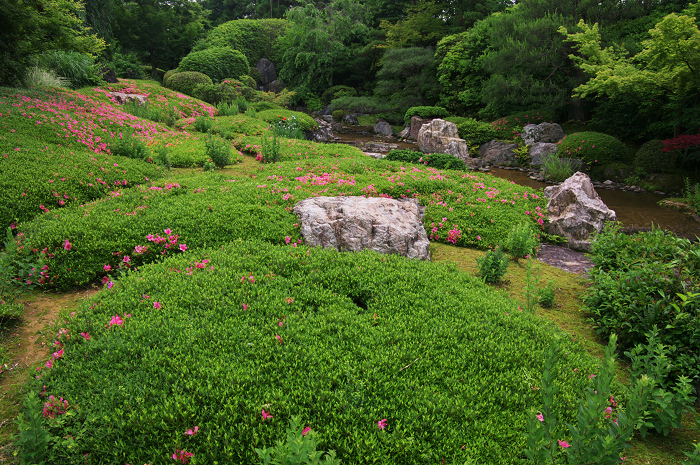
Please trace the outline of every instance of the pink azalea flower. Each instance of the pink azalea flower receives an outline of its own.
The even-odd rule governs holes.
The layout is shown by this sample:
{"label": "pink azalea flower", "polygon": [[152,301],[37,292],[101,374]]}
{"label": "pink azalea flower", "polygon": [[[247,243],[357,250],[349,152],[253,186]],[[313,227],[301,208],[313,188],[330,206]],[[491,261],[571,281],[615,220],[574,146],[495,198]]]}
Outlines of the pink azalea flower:
{"label": "pink azalea flower", "polygon": [[109,282],[110,278],[108,276],[104,276],[102,279],[102,284],[105,284]]}
{"label": "pink azalea flower", "polygon": [[45,366],[50,369],[51,367],[52,369],[53,362],[54,361],[50,360],[46,362]]}
{"label": "pink azalea flower", "polygon": [[303,437],[304,436],[311,431],[311,428],[309,427],[305,427],[302,432]]}
{"label": "pink azalea flower", "polygon": [[275,336],[280,344],[282,343],[282,339],[281,336],[277,335],[275,335]]}
{"label": "pink azalea flower", "polygon": [[129,263],[130,261],[130,256],[126,255],[125,254],[122,261],[125,263]]}
{"label": "pink azalea flower", "polygon": [[164,233],[169,236],[170,236],[172,232],[170,228],[168,228],[164,230]]}
{"label": "pink azalea flower", "polygon": [[107,265],[103,265],[105,266],[103,267],[105,272],[109,272],[112,269],[110,265],[108,263]]}
{"label": "pink azalea flower", "polygon": [[186,450],[180,450],[176,449],[175,453],[172,455],[172,459],[175,460],[179,460],[184,464],[185,464],[189,463],[189,459],[195,454],[185,451]]}
{"label": "pink azalea flower", "polygon": [[187,431],[183,434],[187,435],[192,436],[196,435],[200,427],[196,426],[195,427],[191,429],[187,429]]}
{"label": "pink azalea flower", "polygon": [[62,358],[64,354],[64,350],[62,349],[60,349],[60,350],[52,354],[52,356],[54,360],[57,359]]}
{"label": "pink azalea flower", "polygon": [[161,307],[162,307],[160,302],[154,302],[154,304],[153,304],[156,309],[161,309]]}
{"label": "pink azalea flower", "polygon": [[248,306],[244,303],[242,304],[243,310],[247,310]]}
{"label": "pink azalea flower", "polygon": [[377,424],[378,428],[383,430],[386,428],[387,424],[387,419],[383,419],[377,422]]}
{"label": "pink azalea flower", "polygon": [[570,443],[569,445],[566,441],[558,440],[559,445],[563,448],[567,448],[570,447]]}
{"label": "pink azalea flower", "polygon": [[179,247],[180,251],[184,252],[185,250],[186,252],[187,248],[186,244],[180,244]]}
{"label": "pink azalea flower", "polygon": [[91,339],[91,335],[89,333],[81,332],[80,335],[87,341],[89,341]]}
{"label": "pink azalea flower", "polygon": [[543,414],[540,414],[536,415],[536,417],[540,422],[544,422]]}
{"label": "pink azalea flower", "polygon": [[291,240],[290,236],[286,236],[285,239],[285,243],[288,244],[289,244]]}
{"label": "pink azalea flower", "polygon": [[66,239],[64,243],[64,249],[68,251],[70,251],[72,247],[72,244],[70,243],[68,239]]}
{"label": "pink azalea flower", "polygon": [[110,289],[112,288],[114,284],[113,281],[109,281],[108,285],[107,283],[107,288]]}
{"label": "pink azalea flower", "polygon": [[123,325],[124,322],[123,321],[121,317],[120,318],[118,314],[112,317],[108,326],[111,327],[115,325]]}
{"label": "pink azalea flower", "polygon": [[263,421],[264,421],[269,418],[273,418],[273,415],[268,414],[263,408],[261,412]]}

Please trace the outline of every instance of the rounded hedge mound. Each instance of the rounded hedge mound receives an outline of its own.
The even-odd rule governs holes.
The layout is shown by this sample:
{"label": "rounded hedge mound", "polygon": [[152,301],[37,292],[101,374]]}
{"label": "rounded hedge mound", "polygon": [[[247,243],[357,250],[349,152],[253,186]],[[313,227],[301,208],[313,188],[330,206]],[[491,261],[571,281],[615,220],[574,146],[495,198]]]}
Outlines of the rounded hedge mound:
{"label": "rounded hedge mound", "polygon": [[640,147],[635,156],[635,166],[642,169],[649,174],[658,173],[674,165],[674,161],[671,153],[662,151],[664,147],[663,141],[659,140],[652,140],[645,143]]}
{"label": "rounded hedge mound", "polygon": [[162,85],[165,87],[169,87],[168,84],[169,79],[175,74],[176,74],[180,71],[178,69],[174,69],[166,72],[163,77],[162,81]]}
{"label": "rounded hedge mound", "polygon": [[185,72],[180,72],[173,75],[168,79],[167,84],[170,89],[192,96],[195,96],[195,90],[198,86],[207,85],[212,85],[213,83],[210,77],[202,73],[194,71],[183,71]]}
{"label": "rounded hedge mound", "polygon": [[250,66],[247,59],[243,53],[230,47],[212,47],[199,51],[195,51],[188,54],[180,63],[178,67],[181,71],[195,71],[203,73],[210,77],[213,81],[218,82],[231,77],[236,78],[245,75],[249,72]]}
{"label": "rounded hedge mound", "polygon": [[[379,463],[391,456],[392,462],[410,465],[426,463],[426,457],[444,457],[448,463],[517,463],[521,460],[529,409],[541,409],[541,392],[537,390],[548,346],[558,344],[564,356],[552,378],[560,393],[554,407],[561,421],[575,421],[576,409],[597,367],[596,360],[568,336],[556,341],[556,328],[534,315],[517,311],[518,304],[469,275],[443,265],[368,252],[342,253],[307,247],[278,246],[252,241],[238,241],[214,248],[191,250],[127,275],[83,305],[66,322],[59,338],[62,354],[31,388],[68,401],[70,413],[51,431],[58,437],[75,437],[75,442],[53,442],[46,462],[58,465],[74,463],[87,452],[95,463],[145,463],[184,449],[199,463],[257,463],[254,447],[270,446],[283,437],[291,418],[296,415],[322,439],[322,449],[334,449],[344,464]],[[196,425],[199,432],[193,436],[183,434]],[[376,426],[385,419],[385,430]]]}
{"label": "rounded hedge mound", "polygon": [[289,110],[277,109],[270,110],[266,110],[258,111],[255,117],[274,125],[288,120],[294,119],[301,130],[308,131],[316,127],[317,124],[312,117],[304,113]]}
{"label": "rounded hedge mound", "polygon": [[329,105],[331,101],[337,98],[349,96],[349,97],[353,97],[357,96],[357,91],[353,88],[348,86],[342,85],[337,85],[329,88],[323,92],[321,99],[324,105]]}
{"label": "rounded hedge mound", "polygon": [[408,125],[410,123],[412,116],[418,116],[422,118],[443,118],[449,116],[449,112],[445,108],[441,107],[433,106],[419,106],[415,107],[410,107],[406,112],[404,116],[404,123]]}
{"label": "rounded hedge mound", "polygon": [[572,135],[568,135],[558,143],[558,155],[562,158],[577,158],[582,159],[588,166],[605,164],[621,160],[625,160],[629,154],[629,150],[621,141],[614,137],[606,134],[595,132],[580,132]]}
{"label": "rounded hedge mound", "polygon": [[467,141],[467,145],[471,146],[475,145],[479,146],[495,139],[499,139],[499,132],[492,123],[481,122],[474,119],[470,118],[458,125],[458,129],[459,137]]}

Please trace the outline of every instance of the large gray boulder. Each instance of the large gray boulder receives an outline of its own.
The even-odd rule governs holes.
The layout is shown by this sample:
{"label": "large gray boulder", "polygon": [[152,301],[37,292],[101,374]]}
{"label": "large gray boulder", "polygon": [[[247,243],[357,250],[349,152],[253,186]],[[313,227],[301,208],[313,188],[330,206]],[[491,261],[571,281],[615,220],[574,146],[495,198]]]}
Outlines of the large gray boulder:
{"label": "large gray boulder", "polygon": [[551,143],[557,143],[565,137],[565,133],[559,124],[546,122],[535,125],[536,124],[529,124],[524,127],[522,136],[527,146],[538,142]]}
{"label": "large gray boulder", "polygon": [[331,122],[328,121],[322,118],[314,118],[315,122],[317,123],[318,129],[310,132],[309,136],[311,140],[318,142],[327,142],[334,139],[333,131]]}
{"label": "large gray boulder", "polygon": [[465,140],[459,138],[457,127],[454,123],[439,119],[435,119],[423,125],[418,135],[418,144],[421,151],[425,153],[444,153],[453,155],[458,158],[466,161],[470,158],[467,144]]}
{"label": "large gray boulder", "polygon": [[593,187],[589,177],[582,172],[578,172],[559,185],[547,187],[544,191],[544,195],[548,198],[547,213],[549,217],[547,228],[548,233],[565,237],[568,242],[568,247],[575,250],[590,252],[591,248],[590,240],[592,235],[601,231],[607,221],[616,221],[616,214],[605,205]]}
{"label": "large gray boulder", "polygon": [[354,197],[311,197],[298,202],[294,208],[294,212],[300,219],[301,233],[308,245],[335,249],[341,251],[357,251],[368,249],[385,254],[399,254],[410,258],[429,260],[429,242],[422,221],[424,210],[415,199],[399,199]]}
{"label": "large gray boulder", "polygon": [[516,156],[514,151],[518,148],[516,144],[511,144],[497,140],[493,140],[481,145],[479,149],[480,157],[483,160],[487,163],[493,165],[516,166],[517,164]]}
{"label": "large gray boulder", "polygon": [[532,144],[529,151],[530,159],[530,164],[533,166],[541,166],[545,164],[550,155],[558,151],[558,145],[555,143],[549,143],[537,142]]}
{"label": "large gray boulder", "polygon": [[385,136],[392,136],[394,132],[392,125],[385,121],[380,120],[375,124],[374,129],[375,133]]}
{"label": "large gray boulder", "polygon": [[274,65],[269,59],[265,58],[260,58],[256,66],[261,75],[261,83],[266,86],[272,83],[278,79],[278,76]]}
{"label": "large gray boulder", "polygon": [[421,129],[423,125],[431,122],[433,118],[423,118],[416,116],[411,116],[409,137],[414,140],[418,140],[418,136]]}
{"label": "large gray boulder", "polygon": [[108,92],[108,94],[115,103],[122,105],[128,103],[132,101],[136,101],[140,105],[147,105],[148,99],[147,95],[136,94],[117,92]]}

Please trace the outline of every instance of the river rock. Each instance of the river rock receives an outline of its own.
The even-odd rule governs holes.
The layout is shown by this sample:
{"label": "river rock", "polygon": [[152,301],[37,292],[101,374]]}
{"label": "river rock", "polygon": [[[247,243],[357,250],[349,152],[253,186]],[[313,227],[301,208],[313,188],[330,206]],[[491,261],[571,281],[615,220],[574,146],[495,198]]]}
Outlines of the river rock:
{"label": "river rock", "polygon": [[343,121],[348,124],[355,125],[359,125],[359,122],[357,118],[354,114],[347,114],[343,117]]}
{"label": "river rock", "polygon": [[309,139],[318,142],[326,142],[334,139],[332,124],[324,119],[320,118],[316,118],[315,121],[318,127],[318,129],[314,131],[309,131]]}
{"label": "river rock", "polygon": [[558,145],[554,143],[550,143],[536,142],[531,145],[529,153],[530,157],[530,164],[533,166],[540,166],[544,165],[544,164],[551,154],[558,152]]}
{"label": "river rock", "polygon": [[282,91],[285,87],[286,85],[282,78],[278,78],[265,86],[263,87],[267,90],[265,91],[271,92],[278,93]]}
{"label": "river rock", "polygon": [[274,64],[270,60],[266,58],[260,58],[256,66],[261,75],[261,83],[266,86],[276,81],[278,78]]}
{"label": "river rock", "polygon": [[418,140],[418,136],[421,129],[423,125],[431,122],[432,120],[431,118],[427,119],[416,116],[412,116],[410,124],[410,133],[409,137],[414,140]]}
{"label": "river rock", "polygon": [[513,166],[517,165],[517,162],[514,151],[517,149],[517,145],[499,141],[497,140],[493,140],[489,142],[481,145],[479,149],[480,158],[492,165],[498,165]]}
{"label": "river rock", "polygon": [[118,82],[115,71],[112,69],[107,67],[103,67],[101,71],[102,77],[102,79],[108,83],[116,83]]}
{"label": "river rock", "polygon": [[524,127],[522,136],[527,146],[538,142],[549,143],[557,143],[565,137],[565,133],[559,124],[546,122],[535,125],[536,124],[529,124]]}
{"label": "river rock", "polygon": [[404,128],[397,136],[402,139],[406,139],[410,137],[410,126],[408,126]]}
{"label": "river rock", "polygon": [[148,99],[147,95],[135,94],[130,94],[118,92],[109,92],[108,94],[112,99],[116,103],[121,105],[127,103],[131,101],[137,101],[139,105],[147,105]]}
{"label": "river rock", "polygon": [[308,245],[345,251],[357,251],[368,249],[384,254],[399,254],[410,258],[429,260],[429,242],[422,221],[424,210],[415,199],[394,199],[370,197],[311,197],[298,202],[294,208],[294,212],[300,219],[300,231]]}
{"label": "river rock", "polygon": [[425,153],[443,153],[450,154],[465,161],[470,158],[467,144],[465,140],[459,138],[456,124],[440,119],[435,119],[423,125],[418,135],[418,144],[421,151]]}
{"label": "river rock", "polygon": [[607,221],[616,221],[616,213],[607,207],[594,189],[590,179],[587,175],[581,172],[577,172],[561,184],[545,188],[544,195],[549,198],[547,209],[549,220],[547,227],[547,233],[565,237],[568,241],[568,247],[575,250],[590,252],[591,248],[590,240],[592,235],[600,232]]}
{"label": "river rock", "polygon": [[394,132],[392,125],[385,121],[380,120],[375,124],[374,129],[375,133],[380,134],[384,136],[392,136]]}

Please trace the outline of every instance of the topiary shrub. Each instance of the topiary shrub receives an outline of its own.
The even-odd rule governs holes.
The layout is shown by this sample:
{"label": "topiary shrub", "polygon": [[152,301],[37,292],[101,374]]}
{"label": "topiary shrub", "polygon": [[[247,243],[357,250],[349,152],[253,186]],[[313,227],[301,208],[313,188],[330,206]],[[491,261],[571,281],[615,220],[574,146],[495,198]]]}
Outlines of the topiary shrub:
{"label": "topiary shrub", "polygon": [[344,97],[348,96],[353,97],[357,96],[357,92],[354,88],[347,86],[341,85],[337,85],[329,88],[323,92],[321,99],[324,105],[329,105],[331,101],[337,98]]}
{"label": "topiary shrub", "polygon": [[222,102],[229,103],[235,102],[235,101],[239,94],[232,88],[222,83],[223,84],[203,84],[196,86],[192,93],[194,97],[214,105],[218,105]]}
{"label": "topiary shrub", "polygon": [[173,90],[192,96],[195,96],[195,90],[198,86],[205,85],[212,85],[213,83],[210,77],[202,73],[193,71],[183,71],[185,72],[180,72],[173,75],[168,79],[168,87]]}
{"label": "topiary shrub", "polygon": [[313,118],[303,113],[294,111],[281,109],[267,110],[260,110],[260,108],[255,108],[258,112],[256,117],[271,124],[276,125],[281,122],[294,121],[300,130],[304,131],[308,131],[317,127],[317,125]]}
{"label": "topiary shrub", "polygon": [[445,108],[441,107],[433,106],[418,106],[414,107],[410,107],[406,112],[404,116],[404,120],[405,124],[409,124],[412,116],[418,116],[422,118],[441,118],[449,116],[449,112]]}
{"label": "topiary shrub", "polygon": [[178,67],[182,71],[195,71],[203,73],[210,77],[214,82],[219,82],[229,77],[237,78],[247,74],[250,69],[248,61],[244,54],[230,47],[212,47],[204,50],[192,52],[182,59]]}
{"label": "topiary shrub", "polygon": [[164,87],[168,87],[168,80],[175,74],[179,72],[179,70],[177,69],[172,69],[174,70],[170,70],[165,73],[162,80],[162,84]]}
{"label": "topiary shrub", "polygon": [[458,125],[458,129],[459,137],[467,141],[468,146],[478,145],[478,146],[499,138],[499,133],[492,123],[481,122],[472,118],[470,118]]}
{"label": "topiary shrub", "polygon": [[646,173],[658,173],[664,170],[664,168],[669,168],[675,166],[675,157],[671,156],[671,153],[662,152],[664,145],[662,140],[652,140],[645,143],[640,147],[635,156],[635,167],[643,169]]}
{"label": "topiary shrub", "polygon": [[577,158],[581,159],[589,166],[604,164],[619,160],[623,160],[628,157],[629,151],[627,147],[619,140],[606,134],[595,132],[580,132],[572,135],[568,135],[558,143],[558,155],[562,158]]}
{"label": "topiary shrub", "polygon": [[248,75],[244,75],[240,76],[241,83],[242,82],[246,85],[252,89],[257,90],[257,85],[256,80],[252,77]]}
{"label": "topiary shrub", "polygon": [[345,110],[336,110],[332,112],[332,116],[333,120],[337,122],[341,122],[343,118],[347,113]]}

